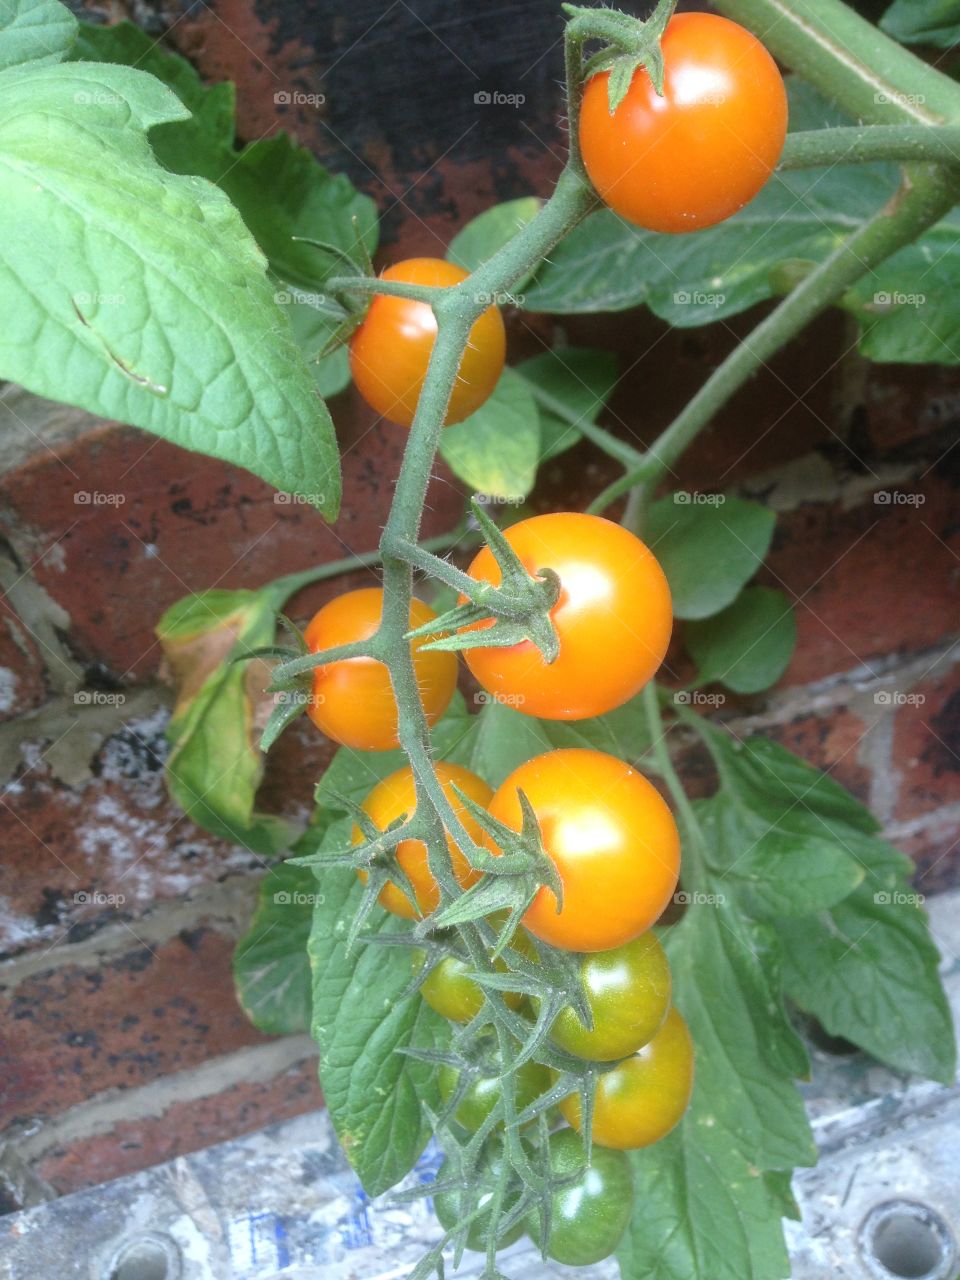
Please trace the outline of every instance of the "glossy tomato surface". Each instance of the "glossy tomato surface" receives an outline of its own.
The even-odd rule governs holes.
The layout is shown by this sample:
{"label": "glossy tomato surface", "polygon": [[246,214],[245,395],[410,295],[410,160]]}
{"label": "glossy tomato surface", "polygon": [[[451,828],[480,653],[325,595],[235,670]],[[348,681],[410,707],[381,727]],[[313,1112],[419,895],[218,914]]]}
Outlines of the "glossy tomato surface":
{"label": "glossy tomato surface", "polygon": [[[490,1162],[479,1174],[480,1191],[476,1200],[462,1197],[458,1190],[449,1190],[434,1194],[433,1199],[436,1215],[441,1225],[447,1231],[453,1230],[478,1203],[483,1209],[493,1198],[503,1157],[499,1152],[490,1158]],[[486,1251],[490,1229],[490,1214],[489,1209],[473,1220],[468,1229],[466,1239],[467,1247],[479,1252]],[[497,1243],[498,1250],[505,1248],[519,1238],[523,1231],[523,1223],[519,1222],[507,1231],[501,1231]],[[452,1176],[452,1166],[446,1158],[439,1168],[436,1179],[439,1185]],[[508,1202],[503,1209],[511,1208]]]}
{"label": "glossy tomato surface", "polygon": [[598,73],[589,80],[583,96],[579,132],[583,159],[593,185],[606,204],[626,220],[656,232],[681,233],[709,226],[728,218],[751,200],[773,173],[783,147],[787,125],[787,99],[782,77],[773,59],[756,37],[729,19],[705,13],[675,14],[663,35],[664,94],[658,97],[646,69],[637,69],[625,98],[611,117],[607,89],[609,72]]}
{"label": "glossy tomato surface", "polygon": [[585,955],[580,964],[580,978],[593,1018],[593,1028],[588,1030],[571,1007],[564,1008],[551,1027],[551,1038],[561,1048],[577,1056],[594,1061],[612,1061],[633,1054],[652,1039],[664,1022],[670,1006],[672,984],[669,963],[661,945],[652,932],[648,931],[623,946]]}
{"label": "glossy tomato surface", "polygon": [[[524,791],[539,822],[545,850],[556,866],[563,886],[563,904],[559,913],[553,889],[541,887],[522,920],[533,935],[558,948],[592,953],[622,946],[640,935],[659,917],[673,894],[679,873],[680,847],[677,826],[665,801],[644,777],[621,760],[596,750],[576,748],[549,752],[521,764],[497,790],[488,808],[493,817],[519,831],[523,819],[517,791]],[[493,838],[484,832],[483,844],[497,852]]]}
{"label": "glossy tomato surface", "polygon": [[[549,1136],[550,1169],[558,1179],[572,1179],[555,1192],[552,1198],[550,1229],[546,1250],[547,1257],[570,1266],[587,1266],[610,1256],[618,1246],[629,1223],[634,1203],[633,1176],[628,1158],[621,1152],[594,1147],[588,1163],[583,1139],[571,1129],[562,1129]],[[527,1232],[535,1242],[541,1243],[542,1227],[538,1213],[534,1209],[526,1218]]]}
{"label": "glossy tomato surface", "polygon": [[[625,1150],[645,1147],[658,1141],[673,1129],[684,1114],[693,1089],[694,1067],[693,1044],[685,1021],[675,1009],[671,1009],[661,1029],[643,1049],[599,1077],[594,1103],[591,1140],[600,1146]],[[560,1108],[565,1119],[578,1130],[582,1127],[581,1101],[577,1093],[561,1101]]]}
{"label": "glossy tomato surface", "polygon": [[[348,343],[351,373],[361,395],[378,414],[405,428],[412,424],[437,332],[436,318],[428,303],[380,294],[374,296],[364,318]],[[446,425],[461,421],[479,408],[493,391],[504,365],[506,344],[504,325],[499,311],[494,305],[482,313],[470,330],[469,345],[463,355],[445,418]],[[401,262],[382,272],[382,279],[422,285],[447,287],[457,284],[469,276],[467,271],[442,259],[416,258]]]}
{"label": "glossy tomato surface", "polygon": [[[467,1130],[476,1131],[490,1114],[502,1093],[502,1083],[497,1075],[475,1077],[455,1110],[455,1120]],[[549,1088],[552,1080],[550,1069],[531,1059],[523,1063],[515,1072],[516,1108],[518,1114]],[[456,1067],[445,1064],[439,1069],[438,1084],[442,1101],[446,1104],[450,1102],[458,1088],[460,1073]]]}
{"label": "glossy tomato surface", "polygon": [[[571,720],[600,715],[623,704],[637,693],[661,665],[671,636],[672,613],[669,587],[659,563],[645,544],[623,527],[600,517],[581,513],[553,513],[518,522],[505,531],[507,540],[531,575],[547,567],[559,574],[562,592],[550,614],[559,638],[559,656],[549,665],[532,641],[509,647],[465,650],[464,656],[471,671],[487,691],[527,714],[546,719]],[[489,548],[483,547],[468,570],[474,579],[500,585],[500,570]]]}
{"label": "glossy tomato surface", "polygon": [[[440,899],[439,887],[428,865],[427,847],[423,841],[412,839],[401,841],[396,848],[398,861],[414,887],[417,903],[415,909],[405,890],[389,881],[378,896],[382,906],[400,917],[414,919],[429,914],[437,907]],[[416,807],[416,795],[412,770],[407,766],[384,779],[368,794],[362,806],[379,830],[384,830],[396,820],[412,814]],[[434,767],[445,794],[471,837],[479,844],[481,829],[454,791],[454,786],[482,806],[486,806],[492,795],[491,789],[479,776],[460,766],[438,761]],[[461,851],[448,836],[447,843],[451,853],[455,875],[462,888],[467,888],[479,878]],[[360,843],[364,836],[356,826],[353,831],[353,843]],[[360,879],[366,879],[366,872],[359,871]]]}
{"label": "glossy tomato surface", "polygon": [[[313,694],[308,713],[318,728],[333,741],[361,750],[386,750],[397,747],[397,709],[387,668],[375,659],[363,657],[333,662],[314,671]],[[381,588],[363,588],[337,596],[316,613],[305,631],[305,642],[312,653],[371,637],[379,627],[384,597]],[[456,654],[422,650],[426,639],[412,641],[416,677],[428,720],[432,725],[443,714],[453,695],[457,678]],[[437,616],[429,606],[414,597],[410,609],[411,629],[425,624]]]}

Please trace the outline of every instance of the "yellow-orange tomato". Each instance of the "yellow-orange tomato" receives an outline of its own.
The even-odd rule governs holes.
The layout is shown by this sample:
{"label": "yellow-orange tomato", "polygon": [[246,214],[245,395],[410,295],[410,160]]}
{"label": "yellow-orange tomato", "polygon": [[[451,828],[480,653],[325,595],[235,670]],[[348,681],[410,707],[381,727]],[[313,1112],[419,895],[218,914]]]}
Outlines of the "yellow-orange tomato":
{"label": "yellow-orange tomato", "polygon": [[[558,913],[555,893],[545,885],[539,890],[523,918],[523,925],[538,938],[554,946],[571,951],[594,952],[619,947],[637,937],[659,917],[673,894],[679,873],[680,849],[677,827],[669,809],[657,790],[639,773],[620,760],[599,751],[575,748],[553,751],[531,759],[513,771],[496,792],[489,806],[490,814],[508,826],[520,831],[522,818],[518,789],[526,795],[538,820],[546,853],[556,866],[563,889],[563,907]],[[494,839],[484,832],[483,844],[498,853]]]}
{"label": "yellow-orange tomato", "polygon": [[[361,657],[335,661],[314,670],[312,699],[307,712],[324,735],[341,744],[361,750],[385,750],[397,747],[397,709],[387,667],[373,658]],[[317,611],[305,631],[305,641],[312,653],[371,637],[379,626],[383,603],[382,588],[364,588],[340,595]],[[412,642],[417,682],[428,721],[432,724],[443,714],[455,690],[458,663],[453,653],[422,650],[428,639],[422,638]],[[419,627],[437,616],[429,606],[415,598],[410,602],[410,628]]]}
{"label": "yellow-orange tomato", "polygon": [[[562,591],[550,614],[559,638],[559,656],[550,665],[530,640],[513,646],[470,649],[463,654],[471,671],[487,691],[527,714],[547,719],[575,720],[603,714],[631,699],[654,674],[666,653],[672,629],[672,610],[669,586],[657,559],[641,540],[618,524],[594,515],[564,512],[532,517],[506,529],[505,537],[531,575],[546,567],[558,573]],[[490,550],[485,546],[470,565],[470,577],[500,585],[500,568]],[[477,630],[492,623],[476,623]]]}
{"label": "yellow-orange tomato", "polygon": [[[437,320],[428,303],[387,295],[375,295],[364,318],[349,342],[350,371],[361,395],[378,414],[406,428],[412,424],[437,332]],[[503,321],[498,309],[492,305],[473,323],[444,421],[446,426],[461,421],[476,411],[492,392],[504,367],[506,342]],[[469,272],[442,259],[416,258],[400,262],[382,273],[381,279],[427,286],[451,287],[467,278]]]}
{"label": "yellow-orange tomato", "polygon": [[[625,1150],[644,1147],[659,1141],[678,1123],[687,1107],[693,1087],[694,1067],[693,1044],[685,1020],[672,1007],[661,1029],[647,1045],[598,1079],[592,1118],[592,1141],[601,1146]],[[563,1117],[577,1130],[582,1129],[582,1109],[579,1094],[572,1094],[559,1104]]]}
{"label": "yellow-orange tomato", "polygon": [[710,226],[731,216],[756,196],[778,162],[786,134],[788,108],[783,79],[772,57],[754,35],[730,20],[707,13],[676,14],[667,25],[661,44],[664,64],[663,97],[657,94],[645,68],[636,70],[626,95],[611,117],[608,96],[608,71],[591,77],[583,94],[579,131],[583,160],[593,185],[606,204],[626,220],[657,232],[680,233]]}
{"label": "yellow-orange tomato", "polygon": [[[421,840],[409,839],[400,842],[396,849],[397,858],[414,888],[417,900],[416,910],[405,892],[392,882],[387,882],[379,896],[380,905],[399,916],[413,920],[429,914],[438,906],[440,896],[439,887],[429,868],[427,846]],[[413,813],[416,807],[416,796],[412,770],[406,766],[382,780],[367,796],[362,806],[379,830],[383,830],[397,819]],[[445,794],[470,836],[479,844],[481,829],[454,792],[454,785],[478,804],[486,806],[492,795],[491,788],[478,776],[465,768],[447,763],[436,763],[435,768]],[[448,835],[447,840],[458,884],[465,890],[480,877]],[[353,844],[361,843],[364,837],[356,826],[353,831]],[[365,881],[367,873],[361,870],[357,874]]]}

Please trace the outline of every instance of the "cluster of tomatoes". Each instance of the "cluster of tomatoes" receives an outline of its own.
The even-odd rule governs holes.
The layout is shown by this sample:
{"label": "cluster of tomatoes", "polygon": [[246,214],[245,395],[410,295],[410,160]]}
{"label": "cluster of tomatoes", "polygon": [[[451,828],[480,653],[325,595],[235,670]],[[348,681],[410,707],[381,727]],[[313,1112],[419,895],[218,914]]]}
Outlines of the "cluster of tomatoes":
{"label": "cluster of tomatoes", "polygon": [[[679,838],[672,814],[655,787],[624,761],[594,749],[549,750],[519,766],[495,791],[476,773],[451,762],[437,762],[436,775],[473,842],[496,855],[501,851],[460,799],[459,791],[508,827],[522,829],[521,791],[536,815],[544,848],[562,882],[562,906],[547,885],[536,893],[511,944],[514,952],[536,960],[531,938],[580,955],[579,976],[594,1025],[589,1030],[569,1006],[558,1015],[549,1033],[556,1046],[584,1060],[614,1064],[600,1076],[592,1113],[593,1154],[578,1197],[566,1186],[558,1193],[547,1252],[558,1261],[585,1263],[609,1254],[626,1225],[632,1196],[599,1189],[631,1186],[625,1150],[654,1143],[678,1122],[692,1088],[693,1052],[685,1022],[671,1004],[670,970],[662,947],[649,929],[671,899],[679,875]],[[532,576],[548,566],[560,577],[560,593],[551,611],[560,653],[550,665],[530,640],[511,646],[467,649],[466,661],[487,695],[535,717],[570,721],[601,714],[625,703],[651,678],[666,653],[672,621],[669,587],[655,556],[633,533],[598,516],[561,512],[523,520],[506,531],[507,540]],[[397,710],[387,669],[378,660],[363,656],[317,667],[309,715],[330,738],[353,748],[377,751],[397,746]],[[336,597],[313,617],[305,636],[312,652],[371,637],[379,625],[383,593],[365,588]],[[400,841],[395,852],[416,900],[397,884],[387,882],[379,897],[384,908],[411,920],[435,911],[441,898],[421,839]],[[448,954],[429,972],[421,988],[424,999],[443,1016],[462,1024],[475,1016],[485,999],[466,962]],[[424,648],[425,638],[411,641],[413,666],[427,718],[432,724],[443,714],[457,681],[457,655]],[[405,767],[378,783],[362,806],[380,831],[415,811],[413,771]],[[472,1131],[484,1123],[500,1092],[496,1062],[487,1076],[476,1074],[456,1106],[455,1122]],[[585,1166],[580,1096],[574,1092],[559,1107],[570,1127],[550,1135],[551,1157],[559,1171],[569,1174],[575,1146]],[[551,1069],[531,1059],[514,1075],[519,1110],[553,1084]],[[462,850],[448,837],[454,875],[464,890],[480,878]],[[474,580],[499,583],[498,562],[485,547],[468,569]],[[460,1094],[458,1071],[442,1067],[438,1085],[447,1102]],[[435,615],[417,599],[410,609],[411,628],[421,626]],[[537,1003],[507,992],[510,1007],[535,1016]],[[458,1197],[437,1197],[441,1221]]]}
{"label": "cluster of tomatoes", "polygon": [[[579,955],[579,977],[592,1020],[589,1029],[569,1005],[557,1016],[548,1034],[559,1050],[604,1067],[592,1102],[592,1157],[587,1165],[580,1094],[572,1092],[558,1107],[567,1125],[549,1135],[549,1160],[562,1182],[554,1201],[546,1253],[558,1261],[583,1266],[611,1254],[627,1226],[634,1198],[626,1150],[654,1144],[674,1127],[687,1107],[693,1081],[693,1049],[685,1021],[672,1005],[668,959],[650,928],[672,897],[679,873],[679,838],[672,814],[652,784],[623,761],[594,749],[552,750],[521,765],[494,792],[481,777],[452,762],[437,763],[439,782],[472,841],[497,856],[501,851],[461,801],[458,790],[509,828],[521,830],[521,792],[537,819],[544,848],[563,886],[562,903],[546,884],[534,896],[506,952],[537,962],[532,939]],[[586,84],[578,120],[583,164],[598,195],[617,214],[646,229],[677,234],[725,220],[755,196],[777,164],[786,129],[786,97],[780,72],[762,45],[745,29],[711,14],[673,16],[662,35],[663,93],[658,95],[645,68],[638,68],[616,111],[609,111],[609,71],[597,73]],[[505,537],[531,576],[551,568],[560,580],[560,594],[551,611],[560,653],[549,665],[533,642],[466,649],[466,663],[488,697],[545,720],[576,720],[607,713],[633,697],[660,667],[671,634],[670,591],[656,558],[635,535],[599,517],[562,512],[524,520],[508,530]],[[408,428],[414,420],[438,326],[431,306],[423,301],[379,293],[373,297],[349,344],[352,375],[361,394],[379,415]],[[397,747],[397,710],[387,669],[373,658],[353,658],[316,668],[310,715],[326,736],[353,749],[380,750]],[[484,404],[499,379],[505,360],[504,324],[495,306],[475,320],[446,410],[444,424],[462,421]],[[370,637],[380,626],[382,591],[369,588],[341,595],[314,615],[305,636],[314,653]],[[440,1015],[460,1024],[475,1018],[486,999],[465,961],[449,953],[422,981],[422,996]],[[434,912],[441,898],[421,840],[404,839],[395,851],[414,895],[389,882],[379,895],[383,907],[415,920]],[[494,1055],[488,1075],[478,1068],[462,1086],[456,1068],[441,1068],[439,1090],[463,1128],[474,1132],[489,1118],[499,1096],[501,1071]],[[433,725],[445,711],[457,682],[457,655],[426,648],[424,637],[411,642],[412,660],[426,718]],[[408,767],[381,781],[362,806],[380,831],[414,811],[417,793]],[[443,288],[459,285],[469,273],[444,260],[420,258],[399,263],[382,275],[388,281]],[[546,1066],[530,1059],[513,1074],[519,1111],[550,1089],[557,1076]],[[494,1197],[484,1185],[462,1204],[457,1191],[436,1195],[437,1214],[448,1229],[462,1220],[463,1211]],[[499,563],[486,547],[469,566],[473,580],[500,585]],[[448,835],[453,872],[464,890],[480,877]],[[467,1244],[485,1249],[490,1223],[482,1212],[470,1223]],[[537,1001],[507,990],[503,998],[515,1011],[535,1017]],[[525,1227],[536,1240],[542,1235],[538,1213],[496,1242],[506,1246]],[[411,631],[437,617],[416,599],[409,610]],[[481,1183],[497,1174],[503,1150],[494,1137]]]}

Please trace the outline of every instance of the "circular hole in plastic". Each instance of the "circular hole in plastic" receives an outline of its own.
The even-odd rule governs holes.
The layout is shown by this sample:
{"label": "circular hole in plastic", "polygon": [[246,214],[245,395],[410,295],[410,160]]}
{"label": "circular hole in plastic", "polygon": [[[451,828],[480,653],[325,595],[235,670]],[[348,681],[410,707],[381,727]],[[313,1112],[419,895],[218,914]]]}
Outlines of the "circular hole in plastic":
{"label": "circular hole in plastic", "polygon": [[115,1257],[108,1275],[108,1280],[177,1280],[181,1273],[178,1248],[175,1243],[167,1237],[148,1235],[124,1243]]}
{"label": "circular hole in plastic", "polygon": [[870,1212],[861,1229],[861,1250],[872,1274],[882,1280],[948,1280],[952,1277],[955,1249],[949,1229],[939,1214],[928,1206],[906,1201],[897,1201],[878,1206]]}

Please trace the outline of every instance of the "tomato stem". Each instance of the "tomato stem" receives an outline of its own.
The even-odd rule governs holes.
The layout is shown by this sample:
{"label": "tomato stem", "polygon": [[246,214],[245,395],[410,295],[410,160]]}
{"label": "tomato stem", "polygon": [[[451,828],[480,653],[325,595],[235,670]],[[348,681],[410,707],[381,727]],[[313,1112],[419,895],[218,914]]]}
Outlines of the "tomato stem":
{"label": "tomato stem", "polygon": [[960,125],[867,125],[804,131],[788,135],[778,167],[781,171],[849,163],[864,163],[880,161],[933,161],[960,167]]}

